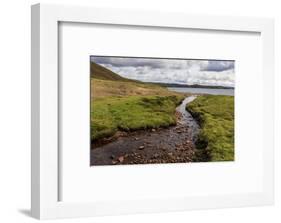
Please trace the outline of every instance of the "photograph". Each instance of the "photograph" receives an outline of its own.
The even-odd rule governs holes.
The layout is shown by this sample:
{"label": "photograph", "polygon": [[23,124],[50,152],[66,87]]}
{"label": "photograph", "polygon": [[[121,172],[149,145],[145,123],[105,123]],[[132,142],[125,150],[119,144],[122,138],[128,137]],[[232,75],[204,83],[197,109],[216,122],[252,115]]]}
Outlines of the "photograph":
{"label": "photograph", "polygon": [[197,162],[210,162],[235,161],[235,133],[234,129],[235,117],[234,107],[235,87],[235,60],[170,58],[109,56],[91,55],[90,60],[90,124],[90,166],[138,164],[192,163]]}

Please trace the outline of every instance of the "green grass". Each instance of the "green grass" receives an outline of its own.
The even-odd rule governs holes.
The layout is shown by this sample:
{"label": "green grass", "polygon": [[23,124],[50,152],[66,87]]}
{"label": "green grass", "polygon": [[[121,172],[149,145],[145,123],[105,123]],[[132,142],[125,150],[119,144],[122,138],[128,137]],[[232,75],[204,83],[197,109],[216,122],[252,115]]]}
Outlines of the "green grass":
{"label": "green grass", "polygon": [[209,95],[207,96],[200,96],[194,100],[194,101],[187,105],[187,109],[198,122],[201,128],[196,145],[200,155],[203,150],[209,161],[234,161],[234,96],[217,96]]}
{"label": "green grass", "polygon": [[92,99],[91,108],[91,139],[95,140],[114,135],[118,130],[125,131],[163,127],[176,124],[175,111],[176,106],[180,103],[183,98],[183,96],[174,95],[176,96],[117,96],[96,98]]}

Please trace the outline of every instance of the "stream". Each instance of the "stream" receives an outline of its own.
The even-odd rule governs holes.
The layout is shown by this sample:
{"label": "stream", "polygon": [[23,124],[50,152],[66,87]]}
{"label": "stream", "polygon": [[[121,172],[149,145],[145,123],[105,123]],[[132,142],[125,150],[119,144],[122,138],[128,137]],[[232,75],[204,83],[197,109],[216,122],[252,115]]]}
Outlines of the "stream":
{"label": "stream", "polygon": [[200,128],[198,124],[192,116],[186,109],[186,105],[196,99],[197,96],[195,94],[184,99],[182,102],[176,109],[182,116],[180,120],[178,120],[178,124],[179,123],[182,125],[188,126],[186,127],[189,128],[189,134],[193,142],[197,141],[196,140],[196,138],[200,130]]}
{"label": "stream", "polygon": [[96,145],[93,143],[91,147],[91,154],[90,165],[105,165],[128,164],[138,164],[161,163],[169,163],[192,162],[195,152],[194,140],[195,141],[200,129],[197,123],[186,109],[186,105],[194,100],[197,96],[191,95],[184,99],[180,105],[176,108],[177,124],[172,127],[147,130],[143,130],[127,133],[122,133],[115,140],[104,145]]}

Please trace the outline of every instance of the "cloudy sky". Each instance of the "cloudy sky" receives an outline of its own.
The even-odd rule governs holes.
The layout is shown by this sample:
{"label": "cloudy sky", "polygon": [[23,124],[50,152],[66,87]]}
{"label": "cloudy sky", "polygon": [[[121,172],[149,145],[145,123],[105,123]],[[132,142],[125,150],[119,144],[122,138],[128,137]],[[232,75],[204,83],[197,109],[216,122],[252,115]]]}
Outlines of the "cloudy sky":
{"label": "cloudy sky", "polygon": [[193,84],[234,87],[234,61],[205,60],[173,59],[130,58],[120,57],[113,57],[91,56],[91,61],[95,62],[126,78],[134,79],[146,82],[159,82],[168,83],[189,84]]}

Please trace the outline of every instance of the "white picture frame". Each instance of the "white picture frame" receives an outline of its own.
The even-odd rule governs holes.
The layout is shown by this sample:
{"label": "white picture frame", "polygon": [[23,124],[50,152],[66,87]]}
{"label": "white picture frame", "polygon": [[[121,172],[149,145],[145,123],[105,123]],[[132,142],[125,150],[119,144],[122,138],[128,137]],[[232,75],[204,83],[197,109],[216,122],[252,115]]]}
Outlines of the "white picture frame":
{"label": "white picture frame", "polygon": [[[33,217],[41,219],[76,217],[84,217],[105,215],[173,211],[214,208],[236,207],[273,204],[274,198],[273,177],[274,153],[274,116],[273,112],[274,90],[274,62],[273,19],[267,18],[256,18],[217,16],[193,15],[184,14],[114,9],[100,9],[84,7],[38,4],[32,6],[32,118],[32,183],[31,213]],[[263,103],[263,121],[263,139],[266,143],[263,147],[261,172],[263,176],[261,191],[256,193],[208,196],[195,196],[171,198],[115,201],[71,202],[65,202],[60,199],[60,177],[59,124],[59,111],[60,107],[59,94],[59,54],[58,27],[60,22],[65,22],[121,25],[147,27],[156,27],[180,29],[209,30],[243,32],[253,32],[260,33],[262,52],[263,98],[267,98]]]}

